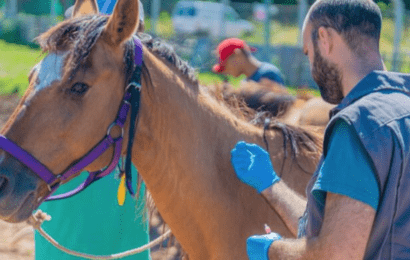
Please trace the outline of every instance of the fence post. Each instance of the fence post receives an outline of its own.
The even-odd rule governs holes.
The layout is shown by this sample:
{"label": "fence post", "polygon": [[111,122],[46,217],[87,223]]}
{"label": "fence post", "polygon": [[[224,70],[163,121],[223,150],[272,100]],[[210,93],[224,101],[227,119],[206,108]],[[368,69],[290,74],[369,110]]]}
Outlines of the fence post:
{"label": "fence post", "polygon": [[302,47],[302,30],[304,21],[307,11],[307,9],[308,5],[307,0],[299,0],[298,7],[298,25],[299,29],[298,36],[298,46]]}
{"label": "fence post", "polygon": [[153,2],[151,8],[151,31],[155,36],[157,33],[157,24],[159,17],[160,10],[161,0],[153,0]]}
{"label": "fence post", "polygon": [[5,15],[6,18],[15,18],[17,15],[18,11],[17,4],[17,0],[6,0]]}
{"label": "fence post", "polygon": [[393,0],[394,4],[395,16],[395,25],[394,44],[392,64],[392,70],[394,71],[398,71],[400,66],[400,45],[402,34],[404,15],[403,15],[405,8],[402,0]]}
{"label": "fence post", "polygon": [[220,24],[219,37],[221,41],[224,37],[225,38],[226,33],[226,28],[225,14],[227,10],[227,8],[225,7],[229,6],[230,2],[229,0],[222,0],[221,3],[222,3],[222,7],[220,19]]}
{"label": "fence post", "polygon": [[264,0],[265,7],[265,11],[264,36],[264,41],[265,47],[264,45],[265,59],[263,59],[267,62],[271,62],[270,43],[270,35],[271,19],[270,10],[271,4],[271,0]]}
{"label": "fence post", "polygon": [[57,17],[56,9],[57,1],[58,0],[51,0],[50,12],[50,16],[53,22],[55,22]]}

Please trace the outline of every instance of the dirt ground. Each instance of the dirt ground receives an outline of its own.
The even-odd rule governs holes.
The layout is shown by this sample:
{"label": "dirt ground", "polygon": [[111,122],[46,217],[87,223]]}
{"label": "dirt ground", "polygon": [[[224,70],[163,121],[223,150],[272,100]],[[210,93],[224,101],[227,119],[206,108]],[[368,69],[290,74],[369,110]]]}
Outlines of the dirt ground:
{"label": "dirt ground", "polygon": [[[33,231],[28,228],[27,224],[23,223],[19,224],[10,224],[0,220],[0,260],[34,260],[34,236]],[[152,260],[171,260],[180,259],[180,251],[178,246],[168,246],[168,240],[165,240],[161,247],[157,246],[151,250]],[[18,95],[9,95],[7,96],[0,96],[0,129],[2,128],[18,103],[19,99]],[[163,231],[161,217],[157,214],[153,214],[153,216],[150,220],[150,235],[151,239],[154,239],[160,235]],[[21,230],[22,236],[13,243],[12,243]]]}

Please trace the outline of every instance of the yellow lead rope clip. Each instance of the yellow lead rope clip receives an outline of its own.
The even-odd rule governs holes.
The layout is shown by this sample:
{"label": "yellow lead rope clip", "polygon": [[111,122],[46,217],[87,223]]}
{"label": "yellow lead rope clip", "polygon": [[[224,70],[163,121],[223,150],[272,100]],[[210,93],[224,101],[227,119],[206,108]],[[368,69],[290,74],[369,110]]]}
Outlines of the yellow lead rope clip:
{"label": "yellow lead rope clip", "polygon": [[120,182],[118,189],[117,198],[118,204],[122,207],[125,201],[126,191],[125,178],[125,174],[122,174]]}

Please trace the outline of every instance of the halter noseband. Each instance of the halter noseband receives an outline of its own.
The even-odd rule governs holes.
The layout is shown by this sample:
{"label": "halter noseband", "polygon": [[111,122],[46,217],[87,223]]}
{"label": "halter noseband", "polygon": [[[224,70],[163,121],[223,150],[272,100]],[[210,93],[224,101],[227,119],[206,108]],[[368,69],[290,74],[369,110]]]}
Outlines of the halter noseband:
{"label": "halter noseband", "polygon": [[[75,195],[82,191],[94,182],[106,176],[112,172],[119,163],[121,158],[122,144],[124,133],[124,125],[128,115],[128,112],[131,108],[131,115],[125,172],[126,178],[127,189],[131,195],[135,194],[132,187],[131,170],[131,156],[135,125],[136,119],[138,115],[140,98],[141,82],[142,54],[142,42],[135,36],[133,36],[134,50],[134,59],[135,67],[130,81],[127,87],[116,118],[114,122],[108,127],[106,136],[85,156],[63,173],[59,175],[55,175],[45,166],[25,150],[4,136],[0,135],[0,148],[13,156],[18,160],[29,168],[48,184],[49,191],[48,195],[40,202],[56,200],[67,198]],[[111,161],[109,165],[103,169],[94,172],[90,172],[87,179],[75,189],[69,192],[55,196],[51,196],[60,185],[62,181],[66,180],[83,169],[90,164],[107,150],[112,145],[114,145],[114,153]],[[116,126],[121,127],[121,136],[114,138],[111,135],[111,130]]]}

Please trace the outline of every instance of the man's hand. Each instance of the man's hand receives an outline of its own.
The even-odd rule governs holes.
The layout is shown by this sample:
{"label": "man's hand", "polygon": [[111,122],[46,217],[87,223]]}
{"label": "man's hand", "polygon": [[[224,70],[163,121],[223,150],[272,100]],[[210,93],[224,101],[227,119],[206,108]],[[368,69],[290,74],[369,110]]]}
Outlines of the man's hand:
{"label": "man's hand", "polygon": [[250,260],[269,260],[268,253],[270,245],[275,241],[281,239],[280,235],[276,233],[269,233],[271,234],[262,235],[258,235],[252,236],[247,239],[247,253]]}
{"label": "man's hand", "polygon": [[253,187],[260,193],[264,190],[280,180],[280,178],[276,174],[274,170],[268,153],[263,149],[259,146],[255,144],[251,144],[241,141],[240,141],[231,152],[231,162],[239,179],[243,182]]}

